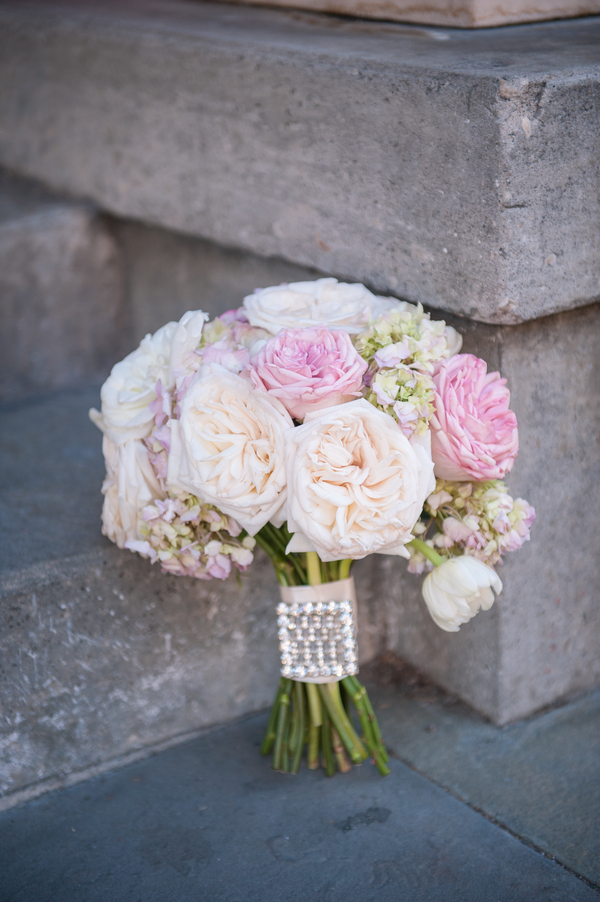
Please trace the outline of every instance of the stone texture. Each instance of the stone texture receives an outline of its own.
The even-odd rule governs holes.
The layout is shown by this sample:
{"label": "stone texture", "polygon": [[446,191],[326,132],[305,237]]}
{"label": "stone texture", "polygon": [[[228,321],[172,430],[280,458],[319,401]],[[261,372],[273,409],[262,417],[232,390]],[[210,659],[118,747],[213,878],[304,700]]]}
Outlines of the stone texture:
{"label": "stone texture", "polygon": [[369,283],[371,287],[486,322],[513,323],[589,303],[600,296],[598,57],[600,19],[585,19],[476,32],[445,31],[221,4],[134,0],[126,5],[109,0],[62,0],[61,5],[6,2],[0,10],[0,163],[94,202],[113,213]]}
{"label": "stone texture", "polygon": [[88,206],[48,196],[33,186],[10,179],[0,174],[0,316],[3,322],[0,337],[0,398],[6,399],[33,392],[70,385],[100,377],[124,354],[128,339],[119,252],[106,223]]}
{"label": "stone texture", "polygon": [[[316,11],[377,19],[465,28],[489,27],[594,14],[600,12],[600,3],[594,0],[507,0],[430,0],[425,4],[419,0],[270,0],[269,5],[307,9]],[[240,0],[251,4],[259,0]]]}
{"label": "stone texture", "polygon": [[274,772],[258,752],[267,717],[261,716],[223,729],[139,763],[29,804],[0,816],[0,841],[4,854],[0,869],[4,899],[22,902],[165,902],[209,902],[299,902],[311,898],[330,902],[498,902],[597,902],[597,890],[507,833],[399,761],[391,760],[391,775],[383,779],[369,763],[333,780],[304,768],[295,777]]}
{"label": "stone texture", "polygon": [[600,823],[598,819],[600,804],[600,692],[596,691],[538,716],[500,729],[479,717],[473,711],[402,668],[392,671],[380,662],[377,669],[389,684],[385,686],[369,684],[369,691],[387,744],[395,756],[520,837],[596,884],[600,884]]}
{"label": "stone texture", "polygon": [[429,618],[421,597],[421,579],[407,574],[403,563],[383,556],[372,597],[378,601],[371,610],[372,637],[384,637],[381,647],[391,648],[497,723],[506,723],[598,683],[600,676],[600,565],[593,538],[598,533],[594,515],[600,504],[600,398],[598,391],[600,361],[596,336],[600,327],[600,305],[518,326],[495,329],[476,324],[461,327],[465,337],[464,349],[487,359],[489,370],[498,368],[507,378],[519,424],[521,450],[514,469],[505,480],[513,497],[524,497],[535,506],[538,518],[532,528],[532,540],[518,552],[507,556],[499,572],[505,586],[495,605],[453,634],[441,632]]}
{"label": "stone texture", "polygon": [[230,308],[240,306],[242,299],[256,288],[285,282],[317,279],[322,274],[279,259],[265,259],[246,252],[222,247],[214,243],[129,221],[114,219],[111,223],[123,258],[133,346],[149,332],[153,332],[170,320],[178,320],[189,309],[203,309],[213,317]]}

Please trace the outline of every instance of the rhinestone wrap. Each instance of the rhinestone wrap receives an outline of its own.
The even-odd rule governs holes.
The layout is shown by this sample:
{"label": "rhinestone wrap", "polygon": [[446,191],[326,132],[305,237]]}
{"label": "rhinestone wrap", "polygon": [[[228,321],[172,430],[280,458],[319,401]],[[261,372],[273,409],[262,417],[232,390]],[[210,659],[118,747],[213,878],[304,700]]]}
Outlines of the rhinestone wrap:
{"label": "rhinestone wrap", "polygon": [[330,677],[336,679],[358,673],[358,656],[353,604],[349,598],[339,601],[314,601],[287,603],[281,601],[277,607],[282,676],[300,681]]}

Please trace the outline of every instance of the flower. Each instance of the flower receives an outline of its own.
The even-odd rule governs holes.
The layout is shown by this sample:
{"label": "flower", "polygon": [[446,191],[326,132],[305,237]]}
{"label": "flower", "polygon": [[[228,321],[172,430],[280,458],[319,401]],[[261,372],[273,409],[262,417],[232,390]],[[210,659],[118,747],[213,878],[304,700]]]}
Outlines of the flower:
{"label": "flower", "polygon": [[269,332],[253,326],[248,323],[242,307],[238,310],[228,311],[207,325],[203,332],[200,348],[196,353],[202,365],[217,363],[232,372],[239,373],[248,366],[251,360],[271,336]]}
{"label": "flower", "polygon": [[414,434],[423,434],[427,431],[429,418],[434,411],[434,385],[432,376],[442,360],[459,350],[462,338],[442,321],[433,321],[420,305],[416,306],[406,304],[404,309],[392,309],[380,316],[363,332],[354,339],[355,347],[370,366],[365,381],[369,388],[366,397],[372,404],[395,418],[404,434],[409,437]]}
{"label": "flower", "polygon": [[500,554],[517,550],[530,538],[530,528],[536,517],[535,509],[526,500],[519,498],[514,501],[512,509],[505,516],[507,521],[502,523],[503,529],[496,520],[493,525],[501,534],[498,538],[498,548]]}
{"label": "flower", "polygon": [[107,471],[102,490],[105,496],[102,513],[102,533],[121,548],[126,547],[126,543],[131,540],[141,540],[143,536],[143,510],[145,506],[165,496],[149,459],[148,451],[141,440],[132,439],[116,446],[108,436],[104,434],[103,449]]}
{"label": "flower", "polygon": [[486,362],[470,354],[459,354],[442,363],[434,376],[435,392],[435,412],[430,421],[432,453],[436,476],[443,479],[459,481],[501,479],[512,467],[518,452],[518,434],[516,416],[509,408],[510,396],[505,380],[496,373],[487,373]]}
{"label": "flower", "polygon": [[449,358],[457,353],[462,343],[462,337],[442,320],[432,320],[429,314],[425,313],[421,305],[401,304],[397,303],[390,306],[364,331],[354,339],[356,348],[366,361],[374,361],[379,369],[392,369],[405,365],[418,372],[425,373],[433,373],[441,360]]}
{"label": "flower", "polygon": [[498,595],[502,590],[502,582],[493,569],[475,558],[467,556],[450,559],[441,564],[424,578],[422,592],[430,614],[435,623],[442,629],[449,632],[457,632],[462,624],[467,622],[481,609],[488,610],[494,602],[494,590]]}
{"label": "flower", "polygon": [[[531,526],[536,517],[534,508],[524,499],[513,500],[503,482],[499,480],[480,482],[460,482],[437,479],[435,491],[425,501],[422,518],[416,526],[425,536],[433,522],[437,530],[426,542],[444,558],[449,558],[470,555],[491,566],[502,562],[502,557],[505,553],[516,550],[529,540]],[[411,546],[409,572],[421,572],[429,567],[418,551]]]}
{"label": "flower", "polygon": [[411,531],[419,516],[425,499],[434,487],[433,468],[426,435],[412,443],[402,434],[393,420],[363,399],[308,415],[304,424],[287,433],[288,529],[295,534],[288,546],[289,551],[316,550],[323,561],[351,558],[360,559],[371,553],[406,554],[404,545],[413,538]]}
{"label": "flower", "polygon": [[188,311],[178,323],[170,322],[153,334],[146,335],[137,349],[115,365],[101,389],[102,411],[90,410],[90,418],[116,444],[149,436],[155,426],[155,416],[161,416],[154,402],[175,386],[175,370],[181,367],[187,354],[197,346],[207,314],[200,311]]}
{"label": "flower", "polygon": [[291,418],[279,401],[266,393],[253,390],[249,381],[212,364],[214,371],[198,375],[189,387],[181,403],[181,419],[170,421],[171,435],[167,483],[170,489],[178,489],[193,493],[203,502],[213,504],[221,511],[236,519],[251,536],[276,514],[285,502],[286,492],[284,432],[293,426]]}
{"label": "flower", "polygon": [[244,298],[244,309],[249,322],[254,326],[261,327],[274,335],[283,328],[290,329],[321,325],[344,330],[351,334],[359,333],[368,326],[370,321],[389,309],[405,309],[411,305],[393,298],[376,297],[361,283],[340,283],[334,278],[324,278],[315,281],[299,282],[261,289]]}
{"label": "flower", "polygon": [[321,328],[302,328],[282,331],[268,341],[253,359],[250,370],[251,380],[255,387],[267,391],[282,402],[292,417],[301,420],[311,411],[334,406],[353,400],[361,394],[362,379],[368,364],[359,356],[346,332]]}
{"label": "flower", "polygon": [[180,492],[171,494],[163,500],[157,500],[143,509],[143,524],[140,530],[144,539],[125,541],[125,547],[150,559],[151,563],[159,561],[163,572],[205,580],[213,578],[226,579],[234,566],[242,572],[248,569],[253,559],[254,539],[247,536],[240,541],[236,540],[242,529],[232,518],[226,517],[210,505],[202,505],[196,496]]}

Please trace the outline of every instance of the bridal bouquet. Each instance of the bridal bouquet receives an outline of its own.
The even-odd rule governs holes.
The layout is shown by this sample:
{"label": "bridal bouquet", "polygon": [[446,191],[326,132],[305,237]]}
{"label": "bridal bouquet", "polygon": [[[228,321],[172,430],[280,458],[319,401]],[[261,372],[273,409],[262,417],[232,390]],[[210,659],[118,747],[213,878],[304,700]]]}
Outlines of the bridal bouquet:
{"label": "bridal bouquet", "polygon": [[511,498],[502,480],[513,464],[518,450],[517,424],[504,380],[473,355],[460,353],[462,338],[442,321],[432,320],[420,306],[374,295],[363,286],[328,278],[258,290],[239,307],[209,322],[205,313],[196,310],[146,336],[138,348],[115,366],[102,389],[102,409],[89,414],[102,431],[107,473],[104,484],[103,531],[116,544],[142,555],[168,573],[208,580],[248,570],[257,545],[271,557],[280,586],[281,601],[277,609],[282,674],[263,745],[278,770],[297,772],[306,747],[308,767],[345,771],[370,756],[382,774],[388,773],[387,756],[369,698],[357,678],[356,600],[350,564],[373,553],[404,556],[411,572],[424,575],[423,596],[432,618],[443,630],[456,631],[481,609],[487,610],[503,586],[493,567],[527,540],[535,512],[525,500]]}

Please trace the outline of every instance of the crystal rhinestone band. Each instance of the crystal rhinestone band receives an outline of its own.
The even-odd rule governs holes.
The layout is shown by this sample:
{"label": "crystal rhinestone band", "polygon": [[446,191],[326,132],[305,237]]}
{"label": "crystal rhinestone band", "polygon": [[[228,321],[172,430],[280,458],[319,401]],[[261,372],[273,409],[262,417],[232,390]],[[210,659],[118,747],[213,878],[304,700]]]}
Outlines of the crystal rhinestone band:
{"label": "crystal rhinestone band", "polygon": [[352,600],[345,599],[341,601],[309,602],[287,604],[281,601],[277,607],[282,676],[300,681],[326,677],[337,679],[358,673],[358,658]]}

